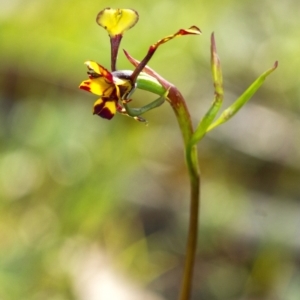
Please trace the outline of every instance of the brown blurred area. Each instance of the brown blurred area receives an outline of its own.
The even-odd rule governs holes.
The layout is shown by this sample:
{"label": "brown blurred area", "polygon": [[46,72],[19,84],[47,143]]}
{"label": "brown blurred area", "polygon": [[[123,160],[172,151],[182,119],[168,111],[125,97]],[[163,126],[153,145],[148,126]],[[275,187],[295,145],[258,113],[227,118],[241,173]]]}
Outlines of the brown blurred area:
{"label": "brown blurred area", "polygon": [[[189,36],[176,39],[161,47],[150,62],[150,66],[177,86],[185,96],[195,126],[207,110],[213,98],[209,52],[210,33],[214,31],[223,70],[225,94],[224,108],[228,106],[264,71],[279,60],[279,67],[247,105],[230,121],[207,135],[198,147],[202,177],[201,223],[194,283],[193,299],[230,300],[297,300],[300,294],[300,107],[299,66],[300,32],[297,0],[236,1],[173,1],[166,0],[137,3],[133,1],[95,2],[46,0],[39,1],[1,1],[0,18],[0,299],[53,300],[88,300],[125,299],[169,300],[177,298],[184,257],[188,216],[188,182],[180,133],[171,109],[167,104],[144,115],[150,124],[146,126],[118,114],[110,122],[92,115],[92,106],[97,96],[78,90],[79,83],[87,77],[84,61],[92,59],[109,68],[110,53],[108,35],[95,22],[96,14],[105,7],[135,8],[140,14],[139,23],[124,35],[121,47],[138,59],[142,59],[150,44],[178,29],[196,25],[202,29],[202,36]],[[138,107],[150,101],[154,96],[138,91],[133,98]],[[132,68],[120,52],[118,64],[119,69]]]}

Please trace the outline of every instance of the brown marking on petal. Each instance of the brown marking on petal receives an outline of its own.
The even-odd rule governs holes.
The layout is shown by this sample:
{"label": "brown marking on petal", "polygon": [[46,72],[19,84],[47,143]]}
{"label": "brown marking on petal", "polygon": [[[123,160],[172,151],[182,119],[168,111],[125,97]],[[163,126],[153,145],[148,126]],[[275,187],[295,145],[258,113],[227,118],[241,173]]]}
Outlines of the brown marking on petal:
{"label": "brown marking on petal", "polygon": [[83,85],[79,86],[80,89],[85,90],[89,92],[91,91],[90,87]]}
{"label": "brown marking on petal", "polygon": [[106,69],[103,67],[102,68],[101,73],[103,77],[105,77],[109,82],[113,83],[113,77],[111,73]]}
{"label": "brown marking on petal", "polygon": [[101,117],[109,120],[113,118],[114,115],[109,109],[105,107],[106,108],[104,108],[98,113],[97,114]]}
{"label": "brown marking on petal", "polygon": [[101,112],[104,106],[105,102],[100,102],[102,103],[95,104],[94,107],[93,114],[95,114],[99,115]]}
{"label": "brown marking on petal", "polygon": [[94,105],[94,114],[96,114],[103,118],[108,119],[110,120],[115,114],[119,105],[118,105],[116,101],[112,101],[107,98],[99,98]]}
{"label": "brown marking on petal", "polygon": [[102,75],[98,74],[92,70],[88,71],[87,73],[90,79],[93,79],[101,77],[101,76]]}

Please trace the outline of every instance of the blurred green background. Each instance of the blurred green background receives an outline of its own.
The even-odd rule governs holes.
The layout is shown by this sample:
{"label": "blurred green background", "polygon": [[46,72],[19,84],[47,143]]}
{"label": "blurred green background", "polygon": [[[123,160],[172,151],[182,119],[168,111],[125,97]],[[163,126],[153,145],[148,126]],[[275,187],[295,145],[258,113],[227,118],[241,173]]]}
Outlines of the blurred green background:
{"label": "blurred green background", "polygon": [[[124,36],[121,47],[139,60],[144,56],[150,44],[180,28],[196,25],[201,28],[203,35],[178,38],[159,48],[149,65],[179,88],[185,95],[195,126],[208,107],[213,97],[209,60],[210,33],[214,30],[223,70],[225,90],[225,107],[232,103],[255,78],[278,60],[279,66],[249,103],[228,123],[209,134],[199,146],[202,186],[201,228],[195,275],[193,299],[241,299],[245,300],[272,299],[297,300],[300,296],[300,94],[299,76],[300,25],[298,0],[247,0],[203,1],[197,0],[117,1],[1,0],[0,23],[0,300],[24,299],[35,300],[177,299],[184,255],[188,214],[188,181],[184,163],[181,136],[172,111],[167,103],[145,115],[149,127],[118,114],[111,122],[92,115],[92,106],[97,96],[78,90],[79,83],[87,77],[84,61],[90,59],[110,68],[110,49],[107,33],[95,23],[96,14],[105,7],[135,8],[140,14],[140,22]],[[155,98],[145,92],[136,92],[134,100],[138,107]],[[132,68],[121,52],[117,64],[122,69]]]}

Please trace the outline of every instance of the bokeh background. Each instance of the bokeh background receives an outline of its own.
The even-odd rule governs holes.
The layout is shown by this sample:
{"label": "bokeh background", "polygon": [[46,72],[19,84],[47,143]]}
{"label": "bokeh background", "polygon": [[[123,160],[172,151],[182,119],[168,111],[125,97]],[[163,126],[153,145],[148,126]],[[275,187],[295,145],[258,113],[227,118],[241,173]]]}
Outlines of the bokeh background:
{"label": "bokeh background", "polygon": [[[225,92],[224,108],[232,103],[255,78],[278,60],[279,66],[249,103],[232,120],[208,135],[199,146],[202,181],[201,226],[195,274],[193,299],[296,300],[300,297],[300,87],[299,80],[300,56],[300,20],[298,0],[244,0],[205,1],[197,0],[122,1],[36,0],[1,0],[0,21],[0,289],[0,300],[36,300],[177,299],[184,255],[188,215],[188,181],[184,163],[181,136],[172,111],[167,104],[146,114],[147,126],[119,114],[111,122],[92,115],[92,106],[97,96],[78,90],[79,83],[87,78],[84,60],[93,59],[110,68],[110,51],[107,33],[95,23],[96,14],[105,7],[135,8],[140,14],[140,22],[125,35],[121,46],[139,60],[144,56],[150,44],[180,28],[196,25],[203,31],[203,35],[178,38],[160,47],[149,65],[178,87],[185,95],[195,126],[211,103],[213,94],[209,62],[210,33],[214,31],[223,68]],[[155,98],[145,92],[137,92],[134,97],[135,106],[140,106]],[[132,68],[120,52],[118,66],[122,69]]]}

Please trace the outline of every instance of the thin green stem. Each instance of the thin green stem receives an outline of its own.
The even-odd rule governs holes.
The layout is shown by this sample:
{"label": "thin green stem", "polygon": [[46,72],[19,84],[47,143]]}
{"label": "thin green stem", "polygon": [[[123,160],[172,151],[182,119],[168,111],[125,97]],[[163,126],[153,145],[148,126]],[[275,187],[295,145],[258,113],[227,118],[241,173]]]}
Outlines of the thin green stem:
{"label": "thin green stem", "polygon": [[[190,215],[188,233],[184,268],[179,297],[179,300],[189,300],[191,296],[195,260],[197,248],[197,244],[199,225],[200,192],[200,172],[198,164],[198,155],[196,145],[191,143],[194,132],[189,112],[184,99],[182,95],[176,87],[168,82],[153,70],[146,65],[144,72],[156,79],[164,89],[166,91],[168,91],[167,98],[174,112],[184,141],[185,159],[188,171],[190,182]],[[142,86],[140,83],[140,88],[147,90],[147,85],[144,81]],[[132,59],[131,60],[135,64],[139,63]],[[138,80],[138,87],[139,85],[139,78]]]}
{"label": "thin green stem", "polygon": [[197,150],[196,146],[186,148],[186,161],[189,172],[190,180],[190,187],[191,191],[190,200],[190,214],[187,244],[185,262],[183,276],[179,298],[181,300],[186,300],[190,299],[192,290],[193,275],[194,271],[195,261],[197,246],[197,242],[199,226],[200,195],[200,174],[198,166]]}
{"label": "thin green stem", "polygon": [[173,85],[170,89],[168,96],[172,107],[174,111],[183,137],[185,148],[185,158],[188,170],[190,181],[190,214],[186,252],[184,268],[179,300],[189,300],[191,296],[195,260],[197,248],[197,244],[199,225],[200,194],[200,172],[198,162],[198,155],[196,146],[191,144],[190,141],[193,135],[193,129],[190,116],[186,104],[182,95]]}

